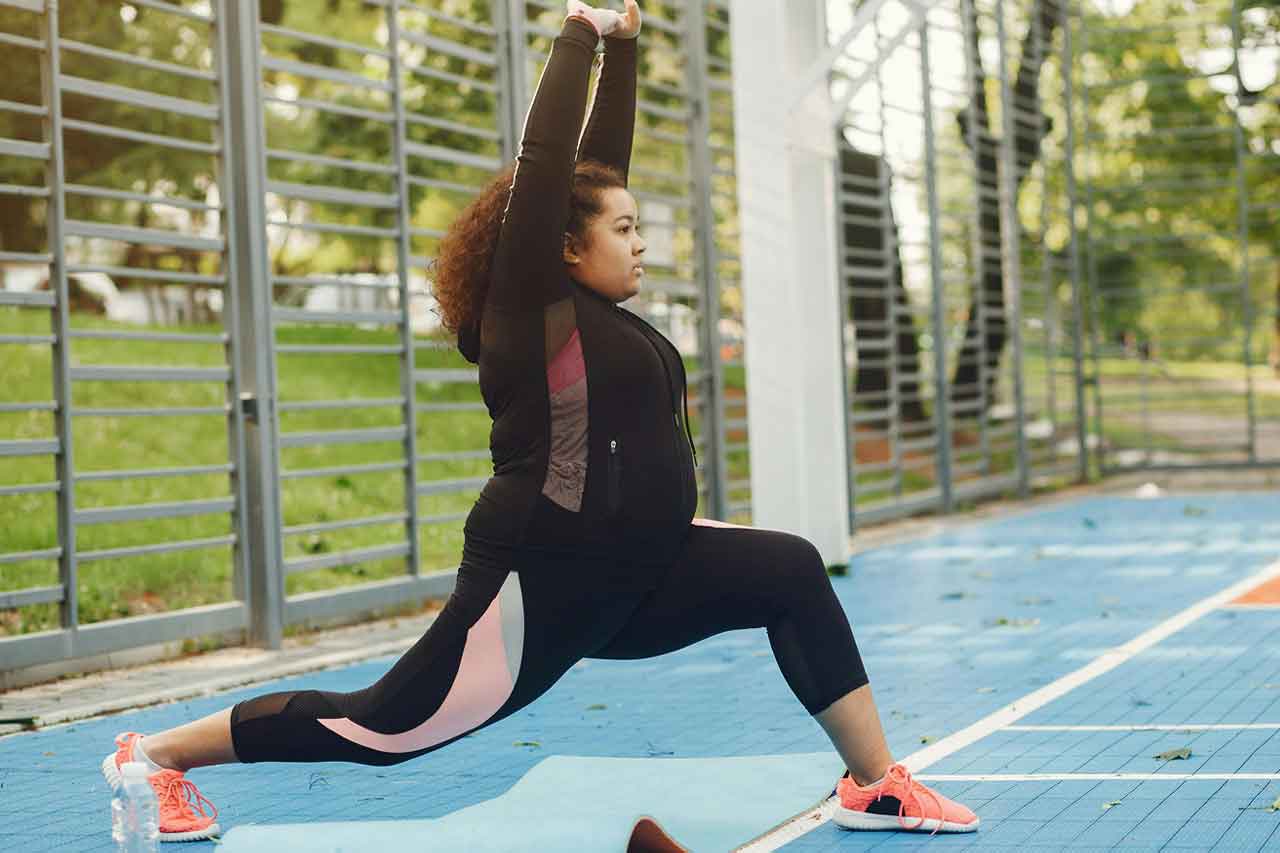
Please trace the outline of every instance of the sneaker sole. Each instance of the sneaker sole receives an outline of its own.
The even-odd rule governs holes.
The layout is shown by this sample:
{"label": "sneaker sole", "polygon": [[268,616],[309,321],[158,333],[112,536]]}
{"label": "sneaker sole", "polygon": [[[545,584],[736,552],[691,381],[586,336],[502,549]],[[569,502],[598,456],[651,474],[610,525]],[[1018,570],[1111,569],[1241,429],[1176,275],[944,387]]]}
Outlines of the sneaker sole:
{"label": "sneaker sole", "polygon": [[980,824],[980,819],[976,819],[971,823],[965,824],[935,819],[925,819],[921,822],[908,817],[909,827],[904,827],[898,816],[873,814],[837,806],[830,820],[843,828],[853,830],[885,830],[923,832],[937,832],[960,833],[976,831]]}
{"label": "sneaker sole", "polygon": [[[219,825],[215,822],[205,829],[185,832],[160,832],[160,842],[168,842],[199,841],[208,839],[220,831]],[[102,772],[113,793],[117,792],[122,784],[122,776],[115,762],[115,753],[110,753],[102,762]]]}

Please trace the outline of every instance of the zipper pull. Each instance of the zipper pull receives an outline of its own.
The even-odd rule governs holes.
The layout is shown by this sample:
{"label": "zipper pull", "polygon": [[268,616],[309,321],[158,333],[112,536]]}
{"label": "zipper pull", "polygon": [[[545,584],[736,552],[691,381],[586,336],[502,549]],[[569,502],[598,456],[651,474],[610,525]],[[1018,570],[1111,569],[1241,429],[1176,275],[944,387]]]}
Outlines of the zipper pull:
{"label": "zipper pull", "polygon": [[609,450],[611,455],[616,455],[618,444],[617,440],[610,440]]}

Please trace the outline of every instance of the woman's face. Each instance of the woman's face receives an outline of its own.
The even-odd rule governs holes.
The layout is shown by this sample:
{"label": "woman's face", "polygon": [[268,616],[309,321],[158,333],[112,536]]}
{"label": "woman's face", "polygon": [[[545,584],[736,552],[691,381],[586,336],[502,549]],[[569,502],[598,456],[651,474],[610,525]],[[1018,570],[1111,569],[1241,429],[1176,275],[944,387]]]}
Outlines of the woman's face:
{"label": "woman's face", "polygon": [[647,245],[638,232],[638,210],[635,200],[626,189],[613,187],[602,192],[602,212],[588,223],[582,240],[565,234],[564,259],[570,275],[574,280],[616,303],[627,300],[639,292],[644,270],[641,259]]}

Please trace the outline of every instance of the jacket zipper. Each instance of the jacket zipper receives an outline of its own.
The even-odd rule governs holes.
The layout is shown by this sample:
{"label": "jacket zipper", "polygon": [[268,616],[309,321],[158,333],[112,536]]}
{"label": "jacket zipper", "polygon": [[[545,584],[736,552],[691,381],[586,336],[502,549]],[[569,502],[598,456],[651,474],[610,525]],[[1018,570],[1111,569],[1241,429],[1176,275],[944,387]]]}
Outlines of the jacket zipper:
{"label": "jacket zipper", "polygon": [[611,439],[609,443],[608,476],[608,490],[607,501],[610,516],[616,515],[620,508],[621,500],[621,465],[620,442],[616,439]]}

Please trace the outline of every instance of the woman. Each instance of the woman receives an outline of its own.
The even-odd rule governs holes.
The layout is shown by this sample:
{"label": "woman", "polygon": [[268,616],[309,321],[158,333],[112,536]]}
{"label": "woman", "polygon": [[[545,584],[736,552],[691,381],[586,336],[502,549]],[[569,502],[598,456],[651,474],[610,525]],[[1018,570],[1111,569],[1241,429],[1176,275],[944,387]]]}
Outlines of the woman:
{"label": "woman", "polygon": [[[149,760],[162,804],[162,839],[206,838],[218,828],[199,806],[208,803],[182,775],[189,768],[238,761],[344,761],[386,766],[423,755],[524,708],[582,658],[631,659],[662,655],[724,631],[765,626],[782,674],[801,703],[824,727],[847,766],[836,821],[845,827],[969,831],[979,824],[973,813],[926,788],[891,760],[854,638],[814,545],[795,535],[694,519],[697,494],[682,358],[659,332],[616,304],[639,292],[645,272],[636,201],[626,189],[635,114],[638,6],[629,0],[624,15],[573,1],[539,84],[514,168],[497,177],[456,221],[438,250],[437,293],[448,328],[458,331],[461,352],[479,365],[481,391],[494,422],[491,437],[494,471],[468,518],[456,589],[430,628],[374,685],[351,693],[305,690],[264,694],[192,723],[148,737],[124,732],[103,768],[113,786],[124,760]],[[602,36],[606,52],[592,115],[578,145],[595,49]]]}

